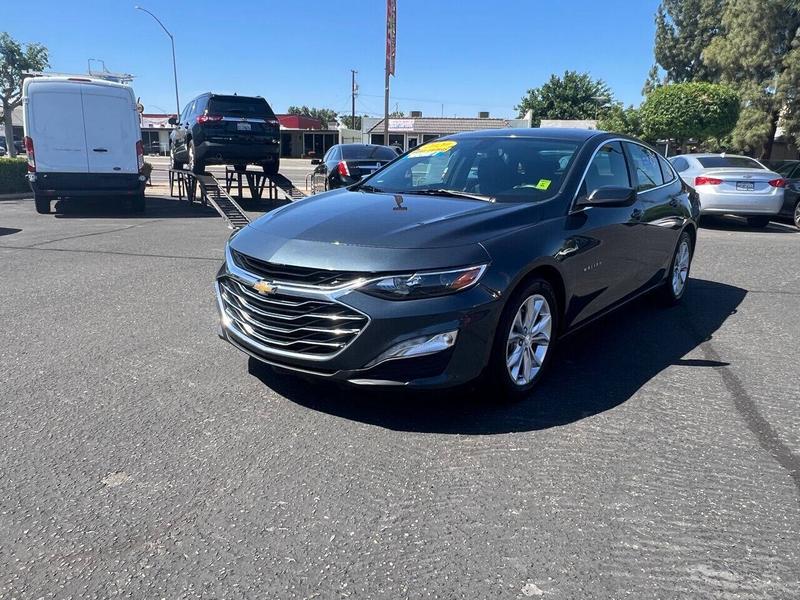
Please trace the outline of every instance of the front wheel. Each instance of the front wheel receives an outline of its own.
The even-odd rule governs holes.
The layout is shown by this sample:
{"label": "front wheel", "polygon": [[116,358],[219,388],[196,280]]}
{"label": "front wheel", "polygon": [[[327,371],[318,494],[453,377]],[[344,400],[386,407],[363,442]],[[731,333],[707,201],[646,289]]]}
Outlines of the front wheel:
{"label": "front wheel", "polygon": [[770,222],[770,218],[767,216],[754,216],[747,218],[747,222],[750,227],[757,228],[763,228],[767,226]]}
{"label": "front wheel", "polygon": [[798,201],[795,205],[793,213],[793,221],[795,226],[799,229],[800,229],[800,200],[798,200]]}
{"label": "front wheel", "polygon": [[680,236],[671,264],[667,279],[662,287],[661,294],[662,298],[667,305],[673,305],[679,303],[684,295],[689,275],[693,253],[692,241],[689,233],[684,231]]}
{"label": "front wheel", "polygon": [[190,140],[188,143],[188,166],[192,173],[197,174],[204,174],[205,166],[202,161],[198,160],[196,156],[196,152],[194,142]]}
{"label": "front wheel", "polygon": [[40,194],[34,194],[34,197],[36,212],[40,214],[50,214],[51,206],[50,199]]}
{"label": "front wheel", "polygon": [[526,284],[512,296],[503,311],[495,334],[488,374],[492,382],[501,388],[506,398],[516,400],[524,398],[531,389],[538,383],[548,367],[552,355],[559,323],[559,312],[555,294],[549,282],[543,279],[536,278]]}

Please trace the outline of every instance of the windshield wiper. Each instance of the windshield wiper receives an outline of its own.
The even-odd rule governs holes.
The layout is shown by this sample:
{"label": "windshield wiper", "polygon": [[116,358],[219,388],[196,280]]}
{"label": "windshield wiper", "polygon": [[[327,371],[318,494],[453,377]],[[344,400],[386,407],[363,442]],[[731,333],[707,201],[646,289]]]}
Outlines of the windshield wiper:
{"label": "windshield wiper", "polygon": [[458,198],[466,198],[479,200],[483,201],[494,202],[496,198],[486,195],[474,194],[457,190],[441,189],[422,189],[420,190],[404,190],[406,191],[396,192],[402,194],[427,195],[431,195]]}

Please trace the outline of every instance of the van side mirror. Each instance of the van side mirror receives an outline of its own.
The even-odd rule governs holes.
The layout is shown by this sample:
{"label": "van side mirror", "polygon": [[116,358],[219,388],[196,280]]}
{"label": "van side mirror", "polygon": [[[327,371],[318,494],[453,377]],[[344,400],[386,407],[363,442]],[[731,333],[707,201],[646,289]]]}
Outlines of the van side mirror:
{"label": "van side mirror", "polygon": [[178,124],[177,117],[175,116],[171,116],[168,118],[168,122],[169,124],[174,126]]}
{"label": "van side mirror", "polygon": [[588,197],[578,202],[578,206],[596,206],[601,207],[606,206],[613,207],[628,206],[634,203],[636,199],[636,192],[632,187],[616,186],[603,186],[592,191]]}
{"label": "van side mirror", "polygon": [[322,163],[321,159],[317,158],[312,158],[311,160],[311,164],[314,165],[318,165]]}

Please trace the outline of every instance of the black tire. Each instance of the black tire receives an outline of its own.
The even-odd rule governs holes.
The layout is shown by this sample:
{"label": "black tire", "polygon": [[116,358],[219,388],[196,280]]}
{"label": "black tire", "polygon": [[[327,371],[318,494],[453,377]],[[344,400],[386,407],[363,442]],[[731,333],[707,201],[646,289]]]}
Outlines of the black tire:
{"label": "black tire", "polygon": [[[560,311],[556,296],[550,283],[546,279],[535,278],[526,282],[515,291],[507,303],[500,317],[496,331],[485,379],[491,385],[494,392],[500,390],[502,394],[501,400],[520,400],[525,398],[547,372],[555,347],[560,324]],[[508,351],[511,346],[512,325],[526,302],[533,300],[535,305],[537,296],[546,302],[550,320],[549,327],[549,340],[544,349],[544,354],[537,372],[527,382],[519,380],[515,381],[507,361],[509,360]],[[527,342],[521,339],[517,343],[522,347]],[[536,352],[545,345],[536,345]],[[534,320],[534,326],[541,321]],[[536,316],[541,317],[544,310]],[[521,368],[518,373],[523,373]]]}
{"label": "black tire", "polygon": [[262,168],[265,174],[270,175],[274,175],[278,174],[279,170],[280,162],[278,158],[274,162],[262,163]]}
{"label": "black tire", "polygon": [[187,142],[188,148],[188,167],[192,173],[197,174],[203,174],[205,170],[205,166],[203,161],[197,159],[195,146],[192,139]]}
{"label": "black tire", "polygon": [[[671,306],[679,303],[685,294],[690,272],[694,249],[691,236],[688,232],[684,231],[681,234],[675,248],[666,280],[659,290],[659,296],[665,306]],[[688,264],[686,264],[683,278],[683,282],[680,286],[675,282],[676,272],[676,264],[679,259],[684,242],[687,246],[688,252]],[[681,273],[678,273],[677,277],[681,277]]]}
{"label": "black tire", "polygon": [[234,166],[234,170],[238,173],[243,173],[247,170],[247,165],[245,164],[235,164]]}
{"label": "black tire", "polygon": [[144,193],[135,195],[131,199],[131,211],[135,213],[144,213],[146,208],[145,195]]}
{"label": "black tire", "polygon": [[800,229],[800,201],[799,199],[795,205],[793,212],[793,222],[795,226],[799,229]]}
{"label": "black tire", "polygon": [[34,194],[34,197],[36,212],[40,214],[50,214],[51,210],[51,203],[50,199],[46,197],[39,194]]}
{"label": "black tire", "polygon": [[767,226],[770,222],[770,216],[753,216],[751,217],[747,217],[747,222],[750,227],[757,228],[763,228]]}

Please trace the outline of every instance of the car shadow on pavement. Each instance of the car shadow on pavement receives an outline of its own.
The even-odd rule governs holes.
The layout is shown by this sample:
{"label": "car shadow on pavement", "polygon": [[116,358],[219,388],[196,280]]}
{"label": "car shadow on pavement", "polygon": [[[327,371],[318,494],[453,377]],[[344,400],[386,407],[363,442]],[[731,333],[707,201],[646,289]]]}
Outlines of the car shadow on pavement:
{"label": "car shadow on pavement", "polygon": [[776,217],[765,227],[750,227],[744,217],[707,215],[702,217],[701,228],[706,229],[720,231],[744,231],[756,233],[769,233],[796,234],[800,232],[795,226]]}
{"label": "car shadow on pavement", "polygon": [[323,381],[307,380],[275,370],[251,358],[249,372],[276,392],[295,403],[340,417],[397,430],[457,434],[491,434],[543,429],[567,424],[611,409],[625,402],[660,372],[673,365],[681,369],[688,388],[692,386],[694,369],[723,367],[729,363],[723,361],[687,360],[682,357],[712,336],[737,308],[747,293],[744,289],[711,281],[691,279],[683,304],[668,309],[660,308],[652,296],[645,296],[581,331],[562,340],[553,359],[552,370],[527,399],[516,403],[504,401],[479,384],[443,391],[417,391],[339,386]]}
{"label": "car shadow on pavement", "polygon": [[74,198],[58,201],[54,204],[55,218],[103,218],[126,219],[154,219],[219,217],[218,213],[212,208],[196,202],[191,204],[186,201],[180,201],[173,198],[153,197],[147,196],[146,201],[146,210],[141,213],[132,212],[125,200],[118,198]]}

